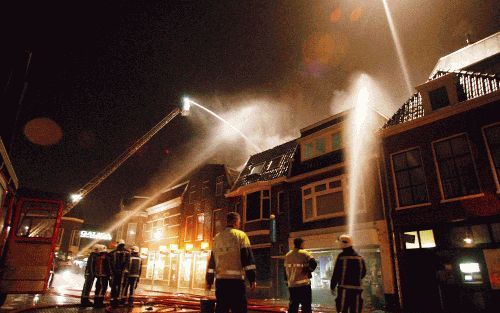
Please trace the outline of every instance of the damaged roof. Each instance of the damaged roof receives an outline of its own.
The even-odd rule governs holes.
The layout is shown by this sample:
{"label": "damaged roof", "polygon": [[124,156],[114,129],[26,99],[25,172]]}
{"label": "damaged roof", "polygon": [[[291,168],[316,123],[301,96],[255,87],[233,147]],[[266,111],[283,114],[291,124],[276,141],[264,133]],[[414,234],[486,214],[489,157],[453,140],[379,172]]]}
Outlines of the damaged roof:
{"label": "damaged roof", "polygon": [[298,144],[295,139],[273,148],[251,156],[245,165],[241,173],[233,186],[232,191],[240,187],[260,181],[268,181],[288,175]]}

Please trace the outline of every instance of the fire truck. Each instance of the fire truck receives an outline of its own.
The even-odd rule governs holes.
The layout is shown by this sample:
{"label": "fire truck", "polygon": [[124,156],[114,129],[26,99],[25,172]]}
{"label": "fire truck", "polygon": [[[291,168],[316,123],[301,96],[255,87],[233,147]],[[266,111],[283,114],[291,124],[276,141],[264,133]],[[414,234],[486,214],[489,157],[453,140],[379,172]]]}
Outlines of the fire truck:
{"label": "fire truck", "polygon": [[43,293],[47,291],[48,283],[51,273],[57,237],[65,204],[63,197],[53,194],[31,191],[19,187],[19,182],[4,145],[0,137],[0,307],[5,301],[7,294],[16,294]]}

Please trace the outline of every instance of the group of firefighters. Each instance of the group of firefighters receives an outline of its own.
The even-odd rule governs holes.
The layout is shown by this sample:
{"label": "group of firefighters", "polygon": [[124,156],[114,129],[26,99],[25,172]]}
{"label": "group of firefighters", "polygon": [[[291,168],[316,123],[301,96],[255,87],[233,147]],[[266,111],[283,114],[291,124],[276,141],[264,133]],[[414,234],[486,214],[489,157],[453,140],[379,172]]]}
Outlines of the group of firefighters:
{"label": "group of firefighters", "polygon": [[[139,254],[139,248],[135,245],[129,250],[125,248],[125,242],[121,240],[117,242],[116,248],[108,253],[105,245],[98,244],[94,245],[87,261],[87,265],[85,269],[85,280],[81,297],[81,306],[92,306],[99,308],[104,306],[104,298],[109,285],[111,287],[111,306],[123,305],[128,300],[127,304],[132,307],[134,300],[134,292],[140,279],[142,266],[142,261]],[[90,300],[90,293],[93,286],[95,281],[94,304]]]}
{"label": "group of firefighters", "polygon": [[[207,289],[210,290],[215,280],[216,288],[215,292],[216,296],[215,313],[247,313],[245,278],[249,281],[251,290],[256,289],[256,266],[248,236],[242,231],[238,229],[241,225],[241,219],[238,213],[232,212],[227,215],[227,227],[215,236],[211,255],[209,261],[206,276]],[[342,251],[336,260],[330,286],[332,294],[337,287],[336,309],[338,313],[361,313],[363,304],[361,296],[362,291],[361,282],[366,274],[366,266],[364,260],[353,248],[353,243],[351,235],[343,234],[338,239]],[[286,254],[284,263],[286,276],[290,297],[288,313],[297,313],[300,305],[303,313],[311,313],[312,295],[310,278],[317,265],[316,261],[308,251],[304,249],[304,240],[300,238],[294,238],[294,248]]]}
{"label": "group of firefighters", "polygon": [[[215,280],[215,293],[216,297],[215,308],[215,313],[247,313],[247,304],[245,278],[249,281],[251,290],[256,289],[256,266],[249,239],[245,232],[239,230],[241,223],[240,214],[231,211],[227,216],[227,223],[226,228],[215,236],[206,274],[207,289],[211,290]],[[97,279],[94,301],[94,307],[102,307],[109,280],[111,287],[111,302],[112,306],[123,304],[128,295],[128,304],[133,305],[134,297],[134,291],[140,278],[142,264],[137,246],[133,246],[130,253],[125,247],[125,243],[120,240],[116,249],[108,253],[103,245],[94,246],[94,251],[89,258],[85,274],[85,282],[82,294],[82,305],[90,305],[89,296],[94,280]],[[338,313],[361,313],[363,303],[361,281],[366,274],[366,268],[364,260],[353,248],[352,236],[344,234],[338,238],[342,251],[336,260],[330,286],[332,293],[337,288],[336,308]],[[294,238],[294,248],[286,254],[284,263],[286,276],[290,297],[288,313],[297,313],[300,305],[303,313],[311,313],[312,295],[310,278],[317,265],[311,253],[304,249],[304,240],[300,238]]]}

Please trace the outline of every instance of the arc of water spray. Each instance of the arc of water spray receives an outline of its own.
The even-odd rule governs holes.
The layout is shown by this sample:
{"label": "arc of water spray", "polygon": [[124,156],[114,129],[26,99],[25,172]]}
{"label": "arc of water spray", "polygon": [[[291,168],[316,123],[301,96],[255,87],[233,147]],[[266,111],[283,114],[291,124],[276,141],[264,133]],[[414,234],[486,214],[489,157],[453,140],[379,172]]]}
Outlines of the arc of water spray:
{"label": "arc of water spray", "polygon": [[242,132],[227,121],[214,112],[200,104],[194,101],[187,97],[184,98],[184,103],[188,102],[186,103],[192,104],[198,107],[207,112],[228,126],[237,133],[249,144],[253,147],[256,152],[260,152],[263,150],[259,146],[254,143],[244,134]]}
{"label": "arc of water spray", "polygon": [[409,94],[413,94],[413,86],[410,79],[408,71],[408,67],[403,52],[402,46],[400,42],[398,33],[393,21],[391,12],[386,0],[382,0],[384,8],[387,18],[392,37],[396,50],[400,64]]}

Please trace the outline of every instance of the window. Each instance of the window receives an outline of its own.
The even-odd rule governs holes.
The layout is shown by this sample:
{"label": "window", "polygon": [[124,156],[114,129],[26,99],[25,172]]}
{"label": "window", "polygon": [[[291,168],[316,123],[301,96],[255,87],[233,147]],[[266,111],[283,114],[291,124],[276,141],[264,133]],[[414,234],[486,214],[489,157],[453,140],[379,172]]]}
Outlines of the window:
{"label": "window", "polygon": [[324,138],[319,138],[315,140],[316,152],[317,155],[320,155],[325,153],[326,151],[326,139]]}
{"label": "window", "polygon": [[420,204],[428,202],[428,195],[426,185],[425,174],[422,163],[420,152],[419,148],[415,148],[410,150],[392,155],[392,163],[396,188],[398,205],[399,207],[403,207],[413,205]]}
{"label": "window", "polygon": [[246,221],[254,221],[264,219],[268,219],[270,215],[270,190],[263,190],[261,191],[254,192],[246,195]]}
{"label": "window", "polygon": [[137,224],[138,223],[128,223],[127,233],[126,238],[126,242],[132,244],[136,242]]}
{"label": "window", "polygon": [[446,87],[441,87],[436,89],[429,92],[429,97],[432,110],[436,110],[447,106],[450,104]]}
{"label": "window", "polygon": [[471,247],[478,244],[483,244],[492,242],[488,228],[487,224],[480,224],[478,225],[464,226],[454,227],[450,229],[450,233],[449,238],[452,246],[461,247]]}
{"label": "window", "polygon": [[266,162],[263,162],[256,165],[252,166],[251,170],[250,175],[260,175],[263,170],[265,163]]}
{"label": "window", "polygon": [[403,237],[403,242],[405,245],[405,249],[431,248],[436,247],[433,230],[422,230],[418,231],[414,231],[404,232]]}
{"label": "window", "polygon": [[308,221],[318,219],[344,215],[344,202],[342,177],[336,177],[331,179],[307,185],[302,188],[302,195],[303,217],[304,221]]}
{"label": "window", "polygon": [[188,216],[187,218],[186,216],[185,232],[185,236],[184,241],[187,242],[191,241],[193,236],[193,231],[194,225],[193,216]]}
{"label": "window", "polygon": [[216,177],[216,196],[219,196],[223,194],[224,184],[224,175],[223,175]]}
{"label": "window", "polygon": [[197,217],[196,236],[196,240],[198,241],[202,241],[204,237],[204,224],[205,218],[203,212],[202,214],[198,214]]}
{"label": "window", "polygon": [[202,185],[202,200],[204,200],[208,198],[210,190],[209,185],[210,182],[208,181],[204,181]]}
{"label": "window", "polygon": [[304,146],[304,159],[308,159],[313,157],[314,155],[314,147],[313,143],[306,143]]}
{"label": "window", "polygon": [[225,217],[222,209],[218,209],[213,211],[212,233],[212,237],[213,237],[224,229],[225,225]]}
{"label": "window", "polygon": [[77,246],[77,248],[80,244],[80,239],[79,230],[73,230],[71,235],[70,244],[72,246]]}
{"label": "window", "polygon": [[434,151],[444,199],[450,199],[468,195],[477,194],[480,192],[479,185],[471,153],[466,135],[462,134],[451,138],[433,143]]}
{"label": "window", "polygon": [[192,186],[191,189],[189,196],[189,202],[190,204],[195,202],[199,199],[197,199],[197,194],[196,189],[195,191],[196,186]]}
{"label": "window", "polygon": [[498,190],[500,190],[500,185],[499,181],[500,175],[500,123],[492,126],[489,126],[483,129],[486,142],[490,160],[494,174]]}
{"label": "window", "polygon": [[342,137],[340,132],[336,133],[331,135],[333,136],[331,137],[332,141],[332,151],[334,151],[342,148]]}
{"label": "window", "polygon": [[491,227],[491,232],[495,241],[496,242],[500,242],[500,223],[495,223],[490,225]]}
{"label": "window", "polygon": [[56,204],[48,203],[40,203],[40,204],[27,201],[23,203],[20,214],[20,221],[16,233],[18,237],[45,238],[52,238],[54,231],[57,216],[58,208]]}
{"label": "window", "polygon": [[279,167],[280,164],[282,160],[283,156],[279,156],[272,159],[268,164],[267,169],[268,171],[273,170]]}

